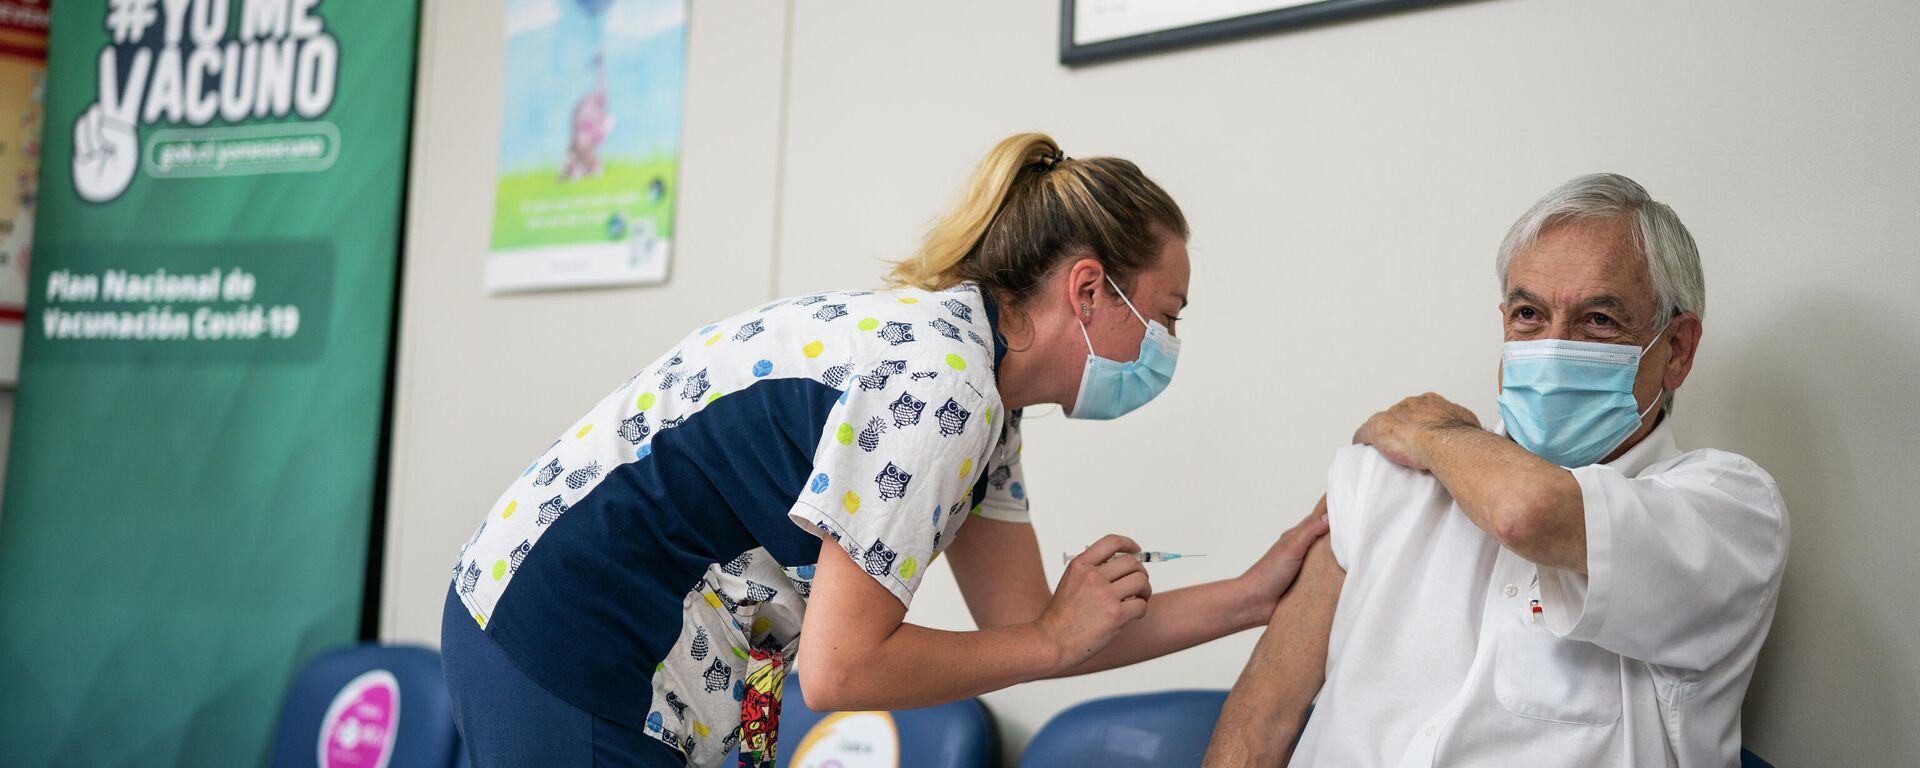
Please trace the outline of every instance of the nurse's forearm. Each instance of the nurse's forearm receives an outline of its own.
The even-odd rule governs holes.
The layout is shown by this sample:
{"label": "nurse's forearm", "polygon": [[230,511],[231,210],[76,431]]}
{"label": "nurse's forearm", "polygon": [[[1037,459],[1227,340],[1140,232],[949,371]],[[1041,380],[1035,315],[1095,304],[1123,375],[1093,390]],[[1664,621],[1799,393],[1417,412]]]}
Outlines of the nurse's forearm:
{"label": "nurse's forearm", "polygon": [[872,648],[803,650],[799,664],[807,706],[815,711],[892,710],[931,706],[967,698],[1043,677],[1062,665],[1056,643],[1032,623],[980,631],[952,632],[901,623],[890,635]]}
{"label": "nurse's forearm", "polygon": [[1272,615],[1274,604],[1237,580],[1225,580],[1154,594],[1150,599],[1146,616],[1128,625],[1103,649],[1080,664],[1051,676],[1065,677],[1120,667],[1181,650],[1243,630],[1264,625]]}
{"label": "nurse's forearm", "polygon": [[1070,663],[1062,644],[1031,621],[974,632],[947,632],[905,623],[905,606],[836,546],[822,546],[815,579],[803,625],[796,664],[808,706],[817,711],[915,708],[950,702],[1046,676]]}
{"label": "nurse's forearm", "polygon": [[1509,439],[1468,424],[1425,429],[1417,443],[1421,461],[1445,487],[1469,519],[1530,563],[1586,573],[1586,536],[1584,503],[1579,485],[1571,473],[1532,454]]}

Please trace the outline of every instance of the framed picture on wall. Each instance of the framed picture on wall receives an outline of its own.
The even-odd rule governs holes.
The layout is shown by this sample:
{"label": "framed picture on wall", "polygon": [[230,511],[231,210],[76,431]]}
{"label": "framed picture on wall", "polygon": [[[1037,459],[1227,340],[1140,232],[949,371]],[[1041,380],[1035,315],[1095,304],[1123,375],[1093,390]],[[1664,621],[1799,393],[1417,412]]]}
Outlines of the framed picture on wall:
{"label": "framed picture on wall", "polygon": [[1060,63],[1073,66],[1267,33],[1455,0],[1062,0]]}

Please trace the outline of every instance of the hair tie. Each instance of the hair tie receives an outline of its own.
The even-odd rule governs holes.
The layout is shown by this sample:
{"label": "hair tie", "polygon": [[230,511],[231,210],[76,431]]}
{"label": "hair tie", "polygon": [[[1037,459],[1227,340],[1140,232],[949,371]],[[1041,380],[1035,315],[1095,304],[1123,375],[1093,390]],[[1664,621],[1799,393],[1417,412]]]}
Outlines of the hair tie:
{"label": "hair tie", "polygon": [[1043,172],[1050,171],[1058,164],[1072,158],[1066,156],[1063,151],[1056,149],[1054,152],[1042,155],[1038,162]]}

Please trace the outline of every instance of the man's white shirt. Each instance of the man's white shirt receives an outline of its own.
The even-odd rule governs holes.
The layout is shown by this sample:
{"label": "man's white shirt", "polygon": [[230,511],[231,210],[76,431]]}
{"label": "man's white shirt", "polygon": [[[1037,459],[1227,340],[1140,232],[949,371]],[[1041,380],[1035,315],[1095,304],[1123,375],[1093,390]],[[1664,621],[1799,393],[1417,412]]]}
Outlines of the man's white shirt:
{"label": "man's white shirt", "polygon": [[1588,574],[1535,565],[1512,553],[1468,519],[1433,475],[1395,465],[1369,446],[1340,450],[1328,475],[1332,552],[1347,573],[1330,637],[1325,686],[1293,757],[1295,766],[1726,766],[1736,764],[1741,741],[1740,707],[1772,618],[1789,540],[1787,513],[1772,477],[1745,457],[1718,450],[1677,451],[1669,424],[1663,423],[1616,461],[1573,470],[1585,504]]}

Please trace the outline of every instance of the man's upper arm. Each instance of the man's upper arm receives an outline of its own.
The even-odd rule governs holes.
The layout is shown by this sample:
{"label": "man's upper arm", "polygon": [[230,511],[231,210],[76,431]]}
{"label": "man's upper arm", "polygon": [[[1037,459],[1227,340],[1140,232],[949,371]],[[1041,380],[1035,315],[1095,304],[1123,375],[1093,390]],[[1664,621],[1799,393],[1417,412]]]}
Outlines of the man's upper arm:
{"label": "man's upper arm", "polygon": [[1206,761],[1208,766],[1284,765],[1307,708],[1324,684],[1329,638],[1345,574],[1335,559],[1331,542],[1323,538],[1312,545],[1293,586],[1284,595],[1228,699],[1217,723]]}
{"label": "man's upper arm", "polygon": [[1361,543],[1365,540],[1366,517],[1366,493],[1381,460],[1379,453],[1370,446],[1356,445],[1342,448],[1336,454],[1328,471],[1326,501],[1328,510],[1330,555],[1343,572],[1352,569],[1361,555]]}

